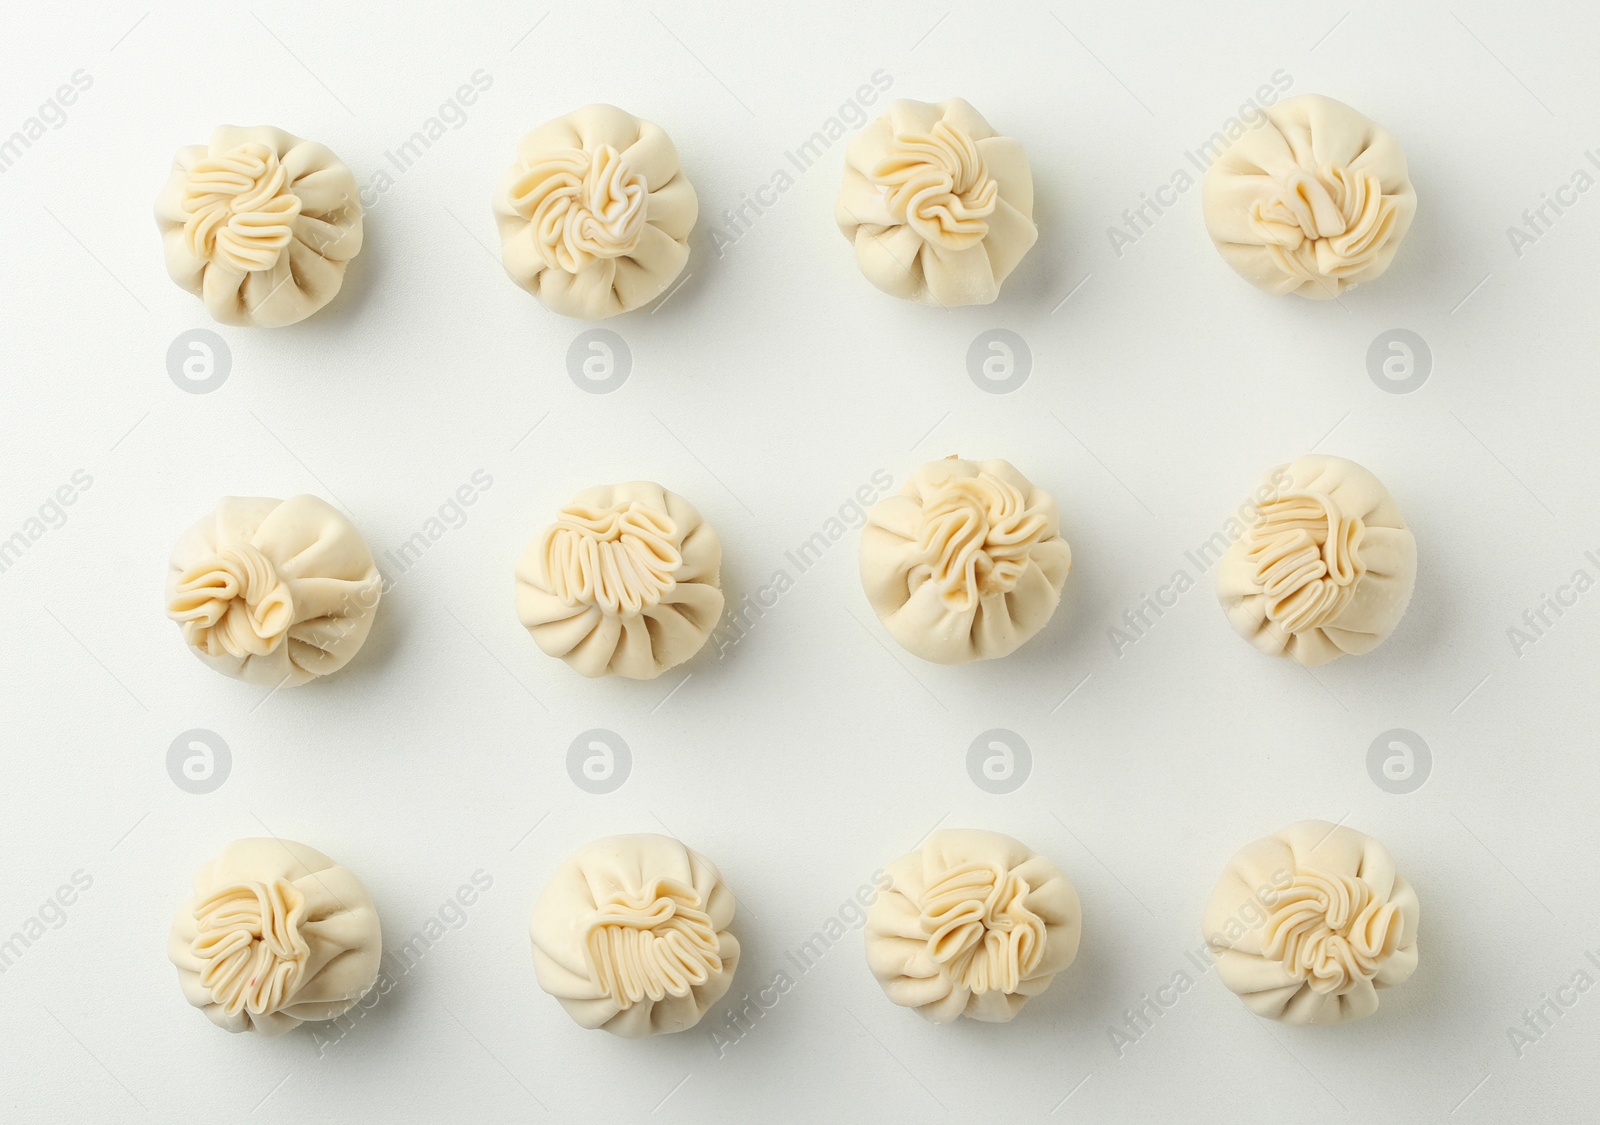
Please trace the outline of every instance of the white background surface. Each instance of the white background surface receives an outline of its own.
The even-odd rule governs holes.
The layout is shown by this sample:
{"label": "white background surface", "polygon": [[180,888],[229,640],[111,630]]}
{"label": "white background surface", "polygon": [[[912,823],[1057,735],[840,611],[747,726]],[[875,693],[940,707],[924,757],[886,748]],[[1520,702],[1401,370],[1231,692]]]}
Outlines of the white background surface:
{"label": "white background surface", "polygon": [[[530,1120],[1008,1120],[1575,1121],[1592,1112],[1600,992],[1584,996],[1520,1055],[1506,1033],[1600,949],[1594,690],[1600,593],[1590,593],[1519,656],[1506,631],[1600,549],[1593,452],[1597,191],[1517,258],[1505,230],[1584,165],[1600,103],[1592,5],[1070,5],[975,12],[936,5],[452,5],[416,13],[265,1],[254,5],[25,5],[6,11],[0,133],[7,136],[80,67],[94,84],[0,179],[1,533],[8,535],[79,468],[94,484],[0,581],[0,936],[20,927],[77,870],[93,887],[0,977],[0,1115],[15,1120]],[[511,567],[526,540],[580,487],[644,476],[685,493],[721,532],[730,598],[753,592],[869,478],[951,453],[1006,457],[1058,498],[1076,563],[1057,619],[1013,659],[953,669],[923,665],[889,643],[859,592],[852,531],[736,645],[650,683],[588,682],[537,651],[513,615]],[[562,856],[599,834],[669,830],[716,860],[739,897],[744,960],[734,991],[754,995],[863,880],[937,824],[1006,830],[1054,858],[1078,885],[1087,919],[1079,961],[1011,1025],[930,1027],[881,996],[852,933],[719,1058],[720,1011],[691,1032],[644,1043],[580,1031],[535,984],[525,931],[532,900]],[[368,214],[366,245],[333,307],[290,330],[223,329],[233,374],[215,393],[185,394],[167,376],[168,344],[208,319],[165,275],[150,209],[177,146],[204,142],[216,123],[274,124],[330,145],[363,182],[479,68],[494,85]],[[882,67],[897,97],[964,96],[1030,151],[1041,238],[992,307],[941,311],[893,301],[865,283],[831,220],[842,141],[719,258],[707,232]],[[1208,245],[1195,188],[1118,258],[1106,233],[1280,67],[1293,88],[1349,100],[1402,138],[1421,202],[1394,268],[1338,304],[1267,298],[1233,276]],[[605,397],[579,390],[564,365],[580,324],[549,314],[498,269],[488,197],[522,132],[597,99],[665,125],[702,200],[688,280],[661,308],[607,322],[632,348],[632,378]],[[323,1053],[307,1028],[276,1041],[222,1034],[182,1000],[164,941],[194,868],[230,839],[270,832],[324,849],[367,882],[391,948],[409,939],[476,870],[494,885],[373,1011]],[[1389,484],[1417,534],[1423,567],[1410,615],[1382,649],[1311,673],[1257,654],[1230,631],[1205,580],[1120,657],[1106,634],[1218,527],[1266,468],[1313,448],[1360,460]],[[476,469],[494,485],[387,597],[361,656],[332,681],[274,694],[209,673],[161,613],[165,558],[175,537],[224,495],[321,494],[345,506],[379,554],[409,538]],[[1387,843],[1423,901],[1421,968],[1368,1022],[1308,1032],[1262,1022],[1187,960],[1213,880],[1242,844],[1305,816],[1345,821]],[[564,764],[571,739],[590,727],[617,731],[634,754],[633,774],[609,796],[579,791]],[[995,326],[1024,336],[1035,368],[1015,394],[985,394],[966,374],[968,344]],[[1389,728],[1415,730],[1433,751],[1432,775],[1415,793],[1388,794],[1368,776],[1367,747]],[[1367,375],[1367,346],[1395,326],[1423,335],[1435,367],[1415,394],[1385,393]],[[996,726],[1027,740],[1033,772],[1011,795],[986,794],[967,776],[967,745]],[[223,787],[196,797],[168,778],[167,746],[190,727],[217,731],[234,755]],[[1108,1029],[1185,968],[1195,987],[1120,1054]]]}

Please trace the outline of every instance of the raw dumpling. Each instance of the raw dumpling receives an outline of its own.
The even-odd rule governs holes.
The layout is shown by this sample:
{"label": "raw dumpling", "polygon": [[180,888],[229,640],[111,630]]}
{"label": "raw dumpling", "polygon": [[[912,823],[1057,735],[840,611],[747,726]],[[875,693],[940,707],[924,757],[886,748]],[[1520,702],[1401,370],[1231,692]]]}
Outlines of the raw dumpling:
{"label": "raw dumpling", "polygon": [[1224,555],[1217,571],[1217,593],[1232,626],[1262,652],[1290,657],[1307,666],[1324,664],[1342,655],[1367,653],[1391,634],[1404,614],[1415,584],[1417,565],[1416,543],[1391,495],[1377,478],[1355,462],[1332,456],[1309,455],[1269,472],[1255,496],[1270,496],[1264,503],[1244,506],[1257,514]]}
{"label": "raw dumpling", "polygon": [[1068,878],[1051,862],[1009,836],[981,830],[943,830],[932,833],[920,849],[902,857],[888,867],[889,886],[869,908],[865,932],[867,964],[890,999],[938,1025],[963,1016],[985,1022],[1007,1022],[1076,958],[1081,934],[1080,899]]}
{"label": "raw dumpling", "polygon": [[586,677],[618,674],[629,679],[650,679],[691,658],[705,643],[723,612],[724,598],[719,586],[721,551],[717,535],[688,501],[654,483],[634,482],[593,488],[580,493],[558,513],[557,520],[531,542],[516,566],[517,609],[520,619],[544,653],[563,659]]}
{"label": "raw dumpling", "polygon": [[334,1019],[352,1008],[375,984],[381,965],[380,921],[368,892],[352,872],[303,844],[272,838],[236,840],[195,874],[193,898],[180,909],[172,927],[167,954],[178,970],[185,998],[224,1030],[277,1036],[305,1022]]}
{"label": "raw dumpling", "polygon": [[1266,121],[1246,132],[1211,165],[1204,177],[1202,206],[1209,234],[1227,263],[1258,288],[1274,294],[1294,293],[1314,299],[1332,299],[1356,284],[1377,278],[1388,268],[1415,215],[1416,198],[1400,143],[1387,131],[1344,103],[1318,95],[1303,95],[1262,109]]}
{"label": "raw dumpling", "polygon": [[689,256],[688,238],[698,215],[697,195],[680,166],[676,148],[659,125],[636,118],[613,105],[590,105],[538,127],[519,142],[516,161],[495,190],[493,205],[501,237],[503,265],[512,279],[558,314],[596,321],[644,305],[663,293],[681,273]]}
{"label": "raw dumpling", "polygon": [[1378,1010],[1378,991],[1404,983],[1416,969],[1419,904],[1413,888],[1396,870],[1392,857],[1380,843],[1357,831],[1321,821],[1303,821],[1245,847],[1230,861],[1205,910],[1203,928],[1219,977],[1257,1015],[1293,1024],[1333,1024],[1363,1018]]}
{"label": "raw dumpling", "polygon": [[872,284],[890,295],[944,307],[991,303],[998,297],[1000,286],[1038,238],[1033,219],[1033,185],[1027,156],[1019,140],[998,135],[969,102],[953,99],[937,104],[897,99],[882,117],[865,127],[848,146],[843,183],[836,201],[835,220],[855,248],[858,266]]}
{"label": "raw dumpling", "polygon": [[300,495],[287,500],[228,497],[180,538],[171,555],[167,586],[167,615],[181,627],[185,641],[200,658],[220,672],[245,681],[272,686],[296,686],[341,669],[366,641],[382,590],[382,579],[365,540],[346,517],[318,497]]}
{"label": "raw dumpling", "polygon": [[738,964],[741,946],[728,929],[735,912],[735,900],[712,862],[671,837],[653,834],[609,836],[586,845],[564,862],[539,897],[529,927],[538,982],[581,1026],[631,1038],[683,1031],[693,1026],[728,990]]}
{"label": "raw dumpling", "polygon": [[933,662],[949,664],[1007,656],[1038,632],[1053,615],[1071,565],[1071,550],[1060,532],[1056,502],[1004,460],[973,462],[953,457],[922,465],[899,492],[874,506],[861,537],[860,569],[867,599],[894,639],[912,654]]}
{"label": "raw dumpling", "polygon": [[293,324],[317,312],[340,291],[347,263],[362,249],[363,227],[357,184],[351,171],[327,148],[274,128],[219,126],[208,145],[179,149],[168,183],[157,200],[156,217],[163,236],[168,273],[179,286],[202,298],[211,317],[224,324],[269,327]]}

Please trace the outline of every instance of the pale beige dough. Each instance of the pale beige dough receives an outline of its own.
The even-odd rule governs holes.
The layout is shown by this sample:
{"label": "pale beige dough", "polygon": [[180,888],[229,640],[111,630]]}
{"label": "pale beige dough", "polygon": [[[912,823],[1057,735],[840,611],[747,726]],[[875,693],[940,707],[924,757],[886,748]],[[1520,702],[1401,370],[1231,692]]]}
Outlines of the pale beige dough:
{"label": "pale beige dough", "polygon": [[1375,648],[1394,631],[1406,611],[1417,577],[1417,544],[1390,492],[1372,473],[1352,461],[1327,455],[1308,455],[1268,472],[1255,496],[1269,499],[1244,506],[1255,515],[1224,555],[1217,569],[1217,594],[1232,627],[1257,649],[1314,667],[1347,654],[1363,654]]}
{"label": "pale beige dough", "polygon": [[949,664],[1007,656],[1036,634],[1053,616],[1072,563],[1071,548],[1061,534],[1055,501],[1003,459],[974,462],[953,457],[925,464],[913,474],[898,494],[885,498],[872,509],[861,536],[860,573],[868,601],[893,638],[910,653],[933,662]]}
{"label": "pale beige dough", "polygon": [[382,591],[382,579],[364,539],[348,518],[318,497],[301,495],[287,499],[226,497],[177,541],[170,558],[166,591],[166,615],[180,626],[185,641],[202,661],[230,677],[268,686],[297,686],[339,670],[351,660],[367,639]]}
{"label": "pale beige dough", "polygon": [[1262,109],[1265,121],[1249,129],[1210,166],[1203,179],[1202,206],[1208,232],[1224,259],[1239,274],[1263,291],[1322,300],[1336,298],[1347,288],[1375,279],[1388,269],[1414,218],[1417,202],[1402,148],[1393,135],[1348,105],[1320,95],[1302,95]]}
{"label": "pale beige dough", "polygon": [[1010,1022],[1029,999],[1042,993],[1077,956],[1083,924],[1079,899],[1070,881],[1052,862],[1011,837],[983,830],[944,830],[933,832],[919,849],[894,861],[887,869],[888,886],[869,908],[865,934],[867,964],[890,1000],[939,1025],[964,1017],[985,1022]]}
{"label": "pale beige dough", "polygon": [[835,204],[835,219],[844,236],[854,245],[858,266],[871,284],[894,296],[945,307],[993,303],[1004,281],[1038,238],[1033,218],[1033,184],[1026,152],[1017,139],[1000,136],[966,100],[952,99],[936,104],[899,99],[855,137],[848,147],[843,181]]}
{"label": "pale beige dough", "polygon": [[1241,850],[1228,864],[1205,910],[1202,925],[1220,979],[1258,1016],[1293,1024],[1332,1024],[1364,1018],[1379,1008],[1379,991],[1405,983],[1417,968],[1418,899],[1411,885],[1398,873],[1390,853],[1375,840],[1351,828],[1315,820],[1296,823]]}
{"label": "pale beige dough", "polygon": [[517,616],[544,653],[562,659],[586,677],[617,675],[632,679],[651,679],[694,656],[709,638],[724,608],[720,584],[721,547],[716,533],[687,500],[653,482],[632,482],[589,489],[576,495],[529,545],[515,566]]}
{"label": "pale beige dough", "polygon": [[737,904],[713,862],[673,838],[654,834],[608,836],[582,847],[562,864],[537,900],[529,927],[538,982],[581,1026],[631,1038],[684,1031],[694,1026],[728,991],[739,962],[740,944],[729,930]]}
{"label": "pale beige dough", "polygon": [[348,262],[362,249],[362,212],[355,176],[328,148],[275,128],[221,126],[207,145],[180,148],[167,183],[156,201],[155,215],[162,234],[168,273],[179,286],[201,298],[212,318],[224,324],[270,327],[294,324],[320,310],[339,292]]}
{"label": "pale beige dough", "polygon": [[194,875],[194,896],[181,907],[170,931],[168,949],[186,999],[224,1030],[278,1036],[306,1022],[331,1020],[352,1008],[376,983],[381,961],[380,921],[367,890],[353,873],[306,845],[274,838],[236,840]]}
{"label": "pale beige dough", "polygon": [[559,314],[595,321],[631,310],[658,298],[682,272],[689,256],[688,239],[698,216],[697,195],[681,167],[675,146],[662,128],[608,104],[589,105],[532,130],[518,143],[516,159],[495,190],[492,204],[501,237],[503,266],[510,278]]}

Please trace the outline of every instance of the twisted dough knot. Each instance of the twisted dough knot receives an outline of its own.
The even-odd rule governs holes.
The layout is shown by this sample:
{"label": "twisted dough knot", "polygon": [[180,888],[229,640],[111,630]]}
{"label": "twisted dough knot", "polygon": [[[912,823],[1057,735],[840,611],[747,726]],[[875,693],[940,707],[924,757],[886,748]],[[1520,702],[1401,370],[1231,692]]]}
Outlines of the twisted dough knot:
{"label": "twisted dough knot", "polygon": [[977,862],[955,867],[928,888],[921,907],[921,927],[928,936],[928,954],[952,979],[960,982],[977,995],[993,991],[1013,993],[1039,963],[1045,952],[1045,922],[1023,904],[1031,888],[1026,881],[1015,873]]}
{"label": "twisted dough knot", "polygon": [[1266,616],[1291,636],[1319,628],[1335,621],[1354,596],[1357,584],[1366,571],[1359,552],[1365,527],[1361,518],[1345,516],[1330,497],[1319,492],[1290,493],[1260,506],[1260,517],[1246,532],[1246,553],[1255,581],[1268,598]]}
{"label": "twisted dough knot", "polygon": [[181,208],[188,217],[184,225],[185,237],[194,256],[205,261],[217,261],[243,273],[272,270],[293,236],[293,223],[302,210],[301,199],[288,189],[288,175],[275,152],[263,143],[247,142],[220,156],[206,156],[196,163],[189,175]]}
{"label": "twisted dough knot", "polygon": [[1401,937],[1400,907],[1379,898],[1365,880],[1351,876],[1332,876],[1313,871],[1298,874],[1288,889],[1281,894],[1266,924],[1263,955],[1282,964],[1294,976],[1305,981],[1315,992],[1340,996],[1374,977],[1397,948]]}
{"label": "twisted dough knot", "polygon": [[186,642],[211,656],[266,655],[277,648],[295,618],[292,593],[263,552],[246,542],[223,546],[216,555],[182,572],[167,611],[169,617],[181,625]]}
{"label": "twisted dough knot", "polygon": [[924,505],[918,546],[925,561],[912,573],[912,587],[933,580],[944,603],[960,609],[970,608],[984,596],[1011,592],[1027,568],[1031,549],[1049,534],[1049,522],[1043,512],[1029,508],[1020,490],[992,474],[981,472],[974,477],[952,478]]}
{"label": "twisted dough knot", "polygon": [[644,177],[608,143],[590,153],[579,149],[560,150],[525,170],[508,191],[514,211],[532,224],[537,247],[548,266],[575,275],[598,260],[622,257],[636,250],[646,223],[648,188]]}
{"label": "twisted dough knot", "polygon": [[956,251],[981,242],[989,232],[988,218],[995,211],[999,190],[972,138],[964,131],[941,119],[928,134],[895,134],[892,152],[870,170],[870,180],[886,190],[888,208],[893,216],[911,227],[926,241]]}
{"label": "twisted dough knot", "polygon": [[193,955],[203,963],[200,981],[230,1017],[244,1011],[257,1016],[276,1012],[288,1003],[299,987],[311,949],[298,929],[305,916],[305,898],[292,883],[279,879],[272,882],[242,882],[219,889],[194,907],[198,930],[190,945]]}
{"label": "twisted dough knot", "polygon": [[620,892],[601,904],[586,933],[585,946],[597,985],[621,1008],[625,1009],[644,1000],[659,1001],[667,996],[684,997],[723,969],[716,929],[693,888],[663,878],[633,896]]}
{"label": "twisted dough knot", "polygon": [[544,551],[551,592],[569,606],[594,605],[611,614],[631,617],[657,605],[676,585],[675,575],[683,563],[676,523],[665,513],[631,500],[626,506],[607,509],[573,506],[562,509],[555,524],[545,533]]}
{"label": "twisted dough knot", "polygon": [[1356,172],[1340,163],[1325,163],[1313,172],[1297,167],[1280,178],[1273,193],[1250,204],[1250,224],[1284,272],[1304,280],[1346,277],[1367,268],[1392,235],[1398,210],[1396,198],[1384,195],[1379,178],[1369,171]]}

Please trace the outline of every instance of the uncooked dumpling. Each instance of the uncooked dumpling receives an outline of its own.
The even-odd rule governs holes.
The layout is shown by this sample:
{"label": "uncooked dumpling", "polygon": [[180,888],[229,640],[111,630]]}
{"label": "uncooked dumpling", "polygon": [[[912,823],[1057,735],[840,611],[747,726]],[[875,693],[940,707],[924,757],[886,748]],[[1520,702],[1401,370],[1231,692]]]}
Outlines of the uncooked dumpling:
{"label": "uncooked dumpling", "polygon": [[1416,199],[1403,150],[1393,135],[1346,104],[1318,95],[1303,95],[1262,109],[1265,122],[1248,130],[1212,164],[1204,176],[1202,205],[1207,228],[1222,257],[1245,279],[1268,292],[1331,300],[1353,285],[1377,278],[1388,268],[1415,215]]}
{"label": "uncooked dumpling", "polygon": [[1418,898],[1382,844],[1356,830],[1320,821],[1303,821],[1245,847],[1229,863],[1206,908],[1202,926],[1220,979],[1257,1015],[1293,1024],[1330,1024],[1365,1018],[1379,1008],[1378,991],[1404,983],[1417,967]]}
{"label": "uncooked dumpling", "polygon": [[894,296],[945,307],[993,303],[1001,285],[1038,238],[1033,219],[1033,185],[1027,156],[1019,140],[999,135],[966,100],[952,99],[936,104],[899,99],[854,138],[848,148],[843,182],[835,206],[836,223],[854,246],[858,265],[871,284]]}
{"label": "uncooked dumpling", "polygon": [[218,857],[200,868],[194,879],[194,895],[179,911],[170,932],[168,954],[178,971],[185,998],[224,1030],[278,1036],[304,1022],[333,1019],[351,1009],[376,983],[382,958],[379,918],[366,889],[352,872],[304,844],[273,838],[234,840]]}
{"label": "uncooked dumpling", "polygon": [[1036,634],[1052,617],[1071,566],[1071,550],[1061,534],[1054,500],[1004,460],[973,462],[953,457],[922,465],[899,492],[874,506],[861,536],[860,570],[867,599],[894,639],[913,654],[930,661],[949,664],[1006,656]]}
{"label": "uncooked dumpling", "polygon": [[382,579],[367,544],[349,519],[318,497],[302,495],[284,499],[228,497],[180,538],[169,560],[166,615],[180,626],[186,642],[203,661],[228,676],[267,686],[296,686],[341,669],[365,643],[382,591]]}
{"label": "uncooked dumpling", "polygon": [[735,912],[735,900],[712,861],[670,837],[653,834],[609,836],[584,846],[563,863],[539,897],[529,927],[538,982],[581,1026],[631,1038],[683,1031],[693,1026],[728,990],[739,962],[740,943],[728,930]]}
{"label": "uncooked dumpling", "polygon": [[724,599],[719,584],[721,549],[717,535],[688,501],[652,482],[636,482],[586,489],[559,511],[556,521],[533,539],[515,567],[518,616],[544,653],[562,659],[585,676],[619,675],[630,679],[650,679],[689,659],[705,644],[723,611]]}
{"label": "uncooked dumpling", "polygon": [[228,325],[282,326],[298,322],[323,308],[341,289],[347,263],[361,250],[363,236],[362,211],[354,175],[328,148],[275,128],[219,126],[208,145],[179,149],[167,184],[156,202],[156,216],[163,238],[168,272],[177,285],[201,297],[213,319]]}
{"label": "uncooked dumpling", "polygon": [[1052,862],[1009,836],[981,830],[943,830],[932,833],[918,850],[901,857],[888,867],[889,885],[868,909],[865,937],[868,965],[889,998],[935,1024],[947,1024],[962,1016],[985,1022],[1008,1022],[1077,957],[1082,923],[1079,899],[1070,881]]}
{"label": "uncooked dumpling", "polygon": [[497,186],[493,202],[502,244],[502,264],[511,278],[558,314],[596,321],[636,308],[660,296],[682,272],[689,255],[688,238],[698,215],[697,195],[680,166],[675,146],[662,128],[607,104],[590,105],[538,127],[519,142],[516,161]]}
{"label": "uncooked dumpling", "polygon": [[1368,653],[1393,632],[1408,606],[1417,574],[1416,543],[1391,494],[1373,474],[1351,460],[1325,455],[1309,455],[1268,472],[1255,496],[1269,499],[1245,506],[1256,514],[1225,554],[1217,570],[1217,593],[1232,626],[1257,649],[1314,667],[1346,654]]}

